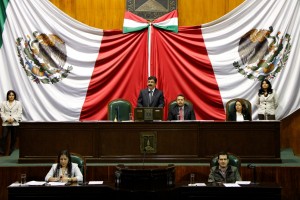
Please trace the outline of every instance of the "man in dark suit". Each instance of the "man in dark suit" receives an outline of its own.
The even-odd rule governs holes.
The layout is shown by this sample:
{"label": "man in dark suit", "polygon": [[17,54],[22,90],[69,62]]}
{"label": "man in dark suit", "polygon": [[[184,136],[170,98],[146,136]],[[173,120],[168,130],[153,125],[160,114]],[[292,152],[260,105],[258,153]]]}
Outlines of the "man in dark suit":
{"label": "man in dark suit", "polygon": [[185,99],[184,95],[180,94],[179,94],[176,99],[176,104],[172,107],[170,109],[168,113],[168,120],[195,120],[195,114],[192,105],[189,105],[185,103]]}
{"label": "man in dark suit", "polygon": [[137,101],[137,107],[164,107],[164,96],[162,91],[156,88],[157,78],[154,76],[150,76],[149,78],[148,76],[148,81],[147,86],[149,86],[145,89],[141,90]]}

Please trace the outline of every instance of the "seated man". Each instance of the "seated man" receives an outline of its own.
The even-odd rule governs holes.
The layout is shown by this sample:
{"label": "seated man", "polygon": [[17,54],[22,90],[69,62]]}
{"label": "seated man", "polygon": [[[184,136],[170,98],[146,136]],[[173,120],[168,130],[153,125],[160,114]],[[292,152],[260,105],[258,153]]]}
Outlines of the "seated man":
{"label": "seated man", "polygon": [[208,179],[208,182],[227,183],[234,183],[237,181],[242,181],[242,179],[240,175],[239,170],[237,167],[230,165],[228,165],[229,161],[229,156],[227,152],[222,152],[218,153],[218,165],[216,166],[211,167]]}
{"label": "seated man", "polygon": [[185,99],[183,95],[181,94],[179,94],[176,99],[176,105],[172,107],[171,107],[168,113],[168,120],[195,120],[195,114],[192,106],[187,104],[185,104]]}

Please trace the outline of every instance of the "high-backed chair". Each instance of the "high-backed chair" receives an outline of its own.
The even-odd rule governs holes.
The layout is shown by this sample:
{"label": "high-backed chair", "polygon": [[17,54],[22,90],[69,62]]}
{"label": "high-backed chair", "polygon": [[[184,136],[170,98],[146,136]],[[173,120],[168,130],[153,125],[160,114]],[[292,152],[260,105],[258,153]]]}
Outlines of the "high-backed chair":
{"label": "high-backed chair", "polygon": [[86,173],[86,162],[85,158],[81,155],[77,153],[72,152],[70,153],[71,155],[71,162],[76,163],[77,163],[80,170],[83,176],[83,180],[85,183]]}
{"label": "high-backed chair", "polygon": [[226,104],[226,120],[229,120],[229,113],[234,112],[235,112],[235,104],[237,100],[240,100],[245,107],[246,111],[249,113],[250,117],[250,122],[252,119],[252,107],[251,102],[250,102],[246,99],[240,98],[237,98],[229,100]]}
{"label": "high-backed chair", "polygon": [[116,99],[109,102],[108,107],[108,120],[112,120],[123,121],[129,120],[129,114],[132,113],[132,104],[128,101],[124,99],[120,98],[118,99]]}
{"label": "high-backed chair", "polygon": [[[172,101],[168,104],[168,108],[170,111],[171,108],[177,104],[176,99]],[[193,106],[192,102],[188,100],[183,101],[185,102],[185,104]]]}
{"label": "high-backed chair", "polygon": [[[239,157],[239,156],[236,155],[232,153],[228,153],[229,162],[228,165],[231,165],[237,167],[240,172],[241,165],[241,161]],[[213,156],[210,162],[210,167],[217,166],[218,166],[218,154],[217,154]]]}

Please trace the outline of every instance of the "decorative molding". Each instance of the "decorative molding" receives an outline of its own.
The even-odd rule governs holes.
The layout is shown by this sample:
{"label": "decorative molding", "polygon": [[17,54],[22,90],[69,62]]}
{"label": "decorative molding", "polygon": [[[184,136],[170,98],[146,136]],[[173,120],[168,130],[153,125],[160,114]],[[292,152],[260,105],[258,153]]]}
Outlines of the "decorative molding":
{"label": "decorative molding", "polygon": [[147,20],[152,21],[172,11],[177,9],[177,0],[127,0],[126,3],[126,7],[127,11],[129,11]]}
{"label": "decorative molding", "polygon": [[157,132],[155,131],[151,131],[149,132],[141,132],[140,135],[140,152],[143,153],[156,153],[157,151]]}

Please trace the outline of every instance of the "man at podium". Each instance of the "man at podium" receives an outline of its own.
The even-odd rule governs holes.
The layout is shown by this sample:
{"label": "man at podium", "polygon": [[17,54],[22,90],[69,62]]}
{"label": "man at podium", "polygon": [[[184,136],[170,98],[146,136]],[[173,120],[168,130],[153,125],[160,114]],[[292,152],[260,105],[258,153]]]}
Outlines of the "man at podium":
{"label": "man at podium", "polygon": [[164,96],[163,91],[160,90],[156,88],[157,80],[158,79],[154,76],[150,76],[149,78],[148,76],[147,88],[141,90],[137,101],[137,107],[159,107],[163,108],[164,106]]}

